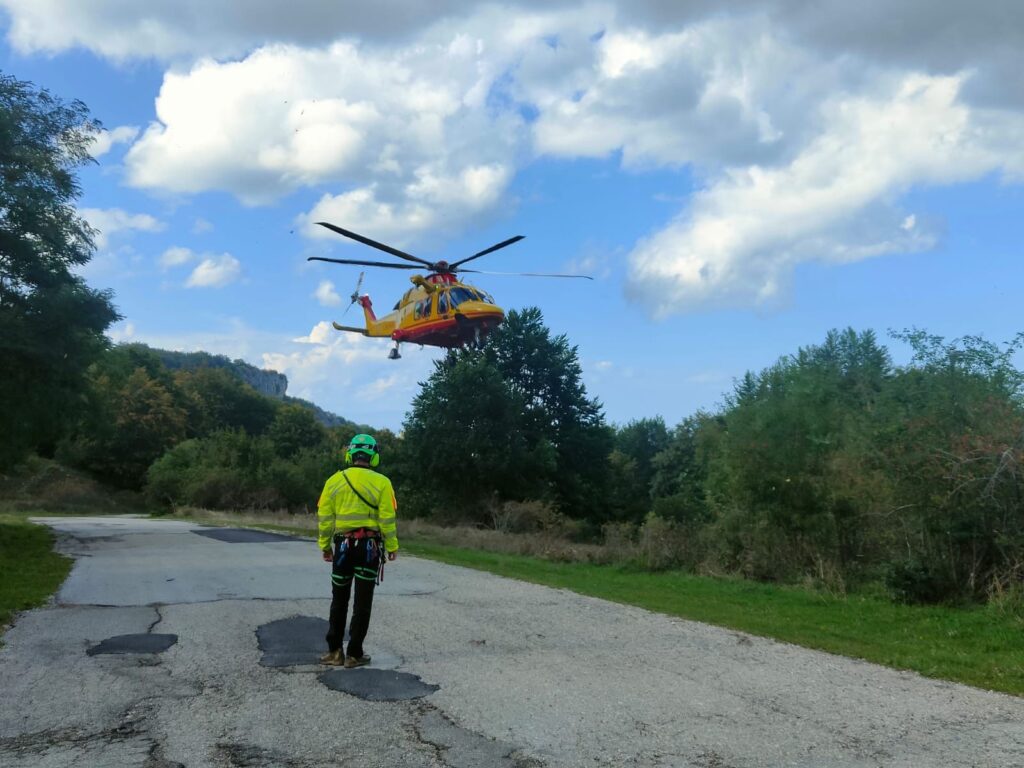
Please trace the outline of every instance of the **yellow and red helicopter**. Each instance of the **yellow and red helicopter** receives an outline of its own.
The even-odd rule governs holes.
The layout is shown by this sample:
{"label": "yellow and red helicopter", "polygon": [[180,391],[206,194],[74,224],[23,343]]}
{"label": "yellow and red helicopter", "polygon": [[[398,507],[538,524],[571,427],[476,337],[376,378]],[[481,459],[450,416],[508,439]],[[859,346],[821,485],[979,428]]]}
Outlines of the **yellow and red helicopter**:
{"label": "yellow and red helicopter", "polygon": [[364,311],[366,327],[360,328],[332,323],[337,330],[372,337],[391,338],[396,343],[387,356],[391,359],[400,359],[399,345],[406,342],[450,349],[471,344],[479,345],[504,318],[504,312],[487,292],[458,280],[457,273],[591,279],[585,275],[486,272],[462,267],[466,263],[525,239],[518,235],[455,262],[440,261],[431,262],[327,222],[316,223],[341,235],[412,263],[381,262],[309,256],[308,261],[322,261],[341,264],[411,270],[427,270],[427,275],[411,275],[412,286],[395,305],[393,311],[380,318],[375,315],[370,297],[358,293],[362,280],[362,273],[349,306],[358,302]]}

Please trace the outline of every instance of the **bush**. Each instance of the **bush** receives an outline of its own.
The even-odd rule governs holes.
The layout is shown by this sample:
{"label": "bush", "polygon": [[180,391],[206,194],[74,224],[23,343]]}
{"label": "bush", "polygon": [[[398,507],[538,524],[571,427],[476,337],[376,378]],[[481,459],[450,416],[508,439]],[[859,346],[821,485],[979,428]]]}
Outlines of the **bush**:
{"label": "bush", "polygon": [[688,550],[686,532],[673,522],[659,517],[651,513],[646,518],[639,530],[637,549],[642,565],[649,570],[662,570],[683,565],[685,560],[684,553]]}
{"label": "bush", "polygon": [[885,583],[893,598],[900,602],[911,604],[935,604],[950,600],[959,596],[955,580],[931,563],[916,559],[908,559],[890,564],[885,577]]}
{"label": "bush", "polygon": [[993,577],[987,592],[988,604],[991,609],[1001,614],[1013,616],[1024,626],[1024,561],[1018,561]]}
{"label": "bush", "polygon": [[175,506],[186,505],[222,509],[306,509],[315,504],[322,484],[330,472],[322,469],[327,462],[326,451],[302,451],[292,460],[282,459],[276,453],[272,441],[266,437],[250,437],[243,431],[220,431],[206,438],[185,441],[174,447],[152,465],[147,476],[146,493],[150,500],[158,504]]}
{"label": "bush", "polygon": [[488,506],[494,529],[501,532],[532,533],[563,527],[567,520],[556,511],[550,503],[534,500],[500,502],[494,499]]}

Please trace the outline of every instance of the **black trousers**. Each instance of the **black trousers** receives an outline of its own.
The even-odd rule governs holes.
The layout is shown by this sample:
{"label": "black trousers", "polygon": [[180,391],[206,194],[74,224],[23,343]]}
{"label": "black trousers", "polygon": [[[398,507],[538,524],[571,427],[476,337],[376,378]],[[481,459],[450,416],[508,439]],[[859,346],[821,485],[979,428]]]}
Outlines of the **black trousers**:
{"label": "black trousers", "polygon": [[330,611],[329,628],[326,640],[330,651],[341,649],[343,644],[349,601],[354,586],[354,601],[347,652],[347,656],[358,657],[363,655],[363,642],[368,630],[378,569],[384,552],[381,540],[371,538],[355,539],[336,536],[334,540],[334,557],[332,571],[332,601]]}

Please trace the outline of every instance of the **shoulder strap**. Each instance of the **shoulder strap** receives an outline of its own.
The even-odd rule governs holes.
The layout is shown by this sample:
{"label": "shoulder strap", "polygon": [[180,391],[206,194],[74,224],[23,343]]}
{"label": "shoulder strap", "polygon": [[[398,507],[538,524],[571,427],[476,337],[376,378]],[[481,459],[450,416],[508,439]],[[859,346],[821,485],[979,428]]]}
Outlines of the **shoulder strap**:
{"label": "shoulder strap", "polygon": [[347,476],[346,472],[344,470],[341,474],[350,488],[361,501],[373,510],[377,510],[377,506],[369,502],[355,487]]}

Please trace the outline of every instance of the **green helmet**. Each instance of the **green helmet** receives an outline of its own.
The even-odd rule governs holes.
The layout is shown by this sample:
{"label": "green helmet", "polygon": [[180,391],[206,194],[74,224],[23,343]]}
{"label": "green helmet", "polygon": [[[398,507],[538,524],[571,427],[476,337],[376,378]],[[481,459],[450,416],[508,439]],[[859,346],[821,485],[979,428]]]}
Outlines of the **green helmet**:
{"label": "green helmet", "polygon": [[365,454],[368,458],[372,467],[378,466],[380,458],[376,441],[370,434],[357,434],[351,440],[345,454],[345,460],[347,465],[353,463],[355,454],[360,453]]}

